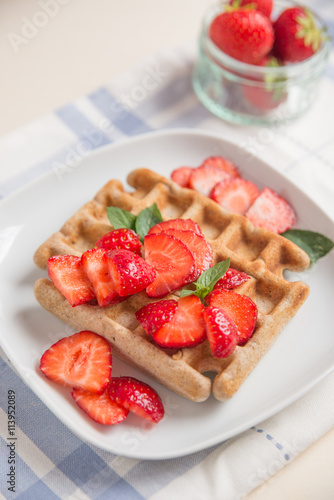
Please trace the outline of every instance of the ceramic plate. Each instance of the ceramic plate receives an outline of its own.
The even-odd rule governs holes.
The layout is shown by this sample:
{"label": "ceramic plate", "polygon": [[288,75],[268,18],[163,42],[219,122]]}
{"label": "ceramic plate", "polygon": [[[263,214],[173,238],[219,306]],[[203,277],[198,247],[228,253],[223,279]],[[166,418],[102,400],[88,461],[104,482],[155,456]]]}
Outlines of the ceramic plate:
{"label": "ceramic plate", "polygon": [[307,301],[231,401],[222,403],[210,398],[204,403],[193,403],[177,395],[115,358],[113,375],[128,374],[148,382],[159,392],[165,405],[166,415],[157,426],[132,415],[122,424],[109,427],[94,423],[77,407],[68,390],[49,382],[38,370],[40,356],[52,343],[73,332],[70,328],[41,308],[34,298],[33,287],[35,280],[46,274],[35,268],[32,259],[35,249],[52,233],[58,230],[67,218],[98,191],[110,178],[118,178],[125,183],[127,173],[136,168],[145,166],[168,177],[173,169],[182,165],[198,166],[206,156],[220,154],[229,158],[237,164],[245,177],[257,183],[260,188],[268,185],[293,202],[299,220],[298,227],[318,231],[334,239],[333,222],[305,195],[294,185],[270,166],[255,158],[250,158],[237,147],[215,134],[185,130],[175,130],[144,135],[101,149],[85,158],[79,166],[67,170],[60,176],[52,172],[2,202],[0,216],[1,243],[0,248],[0,302],[1,346],[24,380],[58,418],[82,439],[113,453],[134,458],[161,459],[187,455],[223,441],[245,430],[277,412],[297,399],[334,368],[334,338],[332,328],[332,278],[334,274],[334,252],[321,260],[314,268],[299,275],[290,274],[291,279],[300,279],[309,284],[311,292]]}

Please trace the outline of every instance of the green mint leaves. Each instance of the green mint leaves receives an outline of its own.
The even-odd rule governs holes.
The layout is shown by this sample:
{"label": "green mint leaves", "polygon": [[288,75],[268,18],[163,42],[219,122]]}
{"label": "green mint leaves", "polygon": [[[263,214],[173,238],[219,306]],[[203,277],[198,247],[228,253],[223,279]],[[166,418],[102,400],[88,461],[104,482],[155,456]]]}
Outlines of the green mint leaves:
{"label": "green mint leaves", "polygon": [[152,227],[163,220],[156,203],[142,210],[137,216],[125,210],[111,206],[106,208],[108,218],[114,229],[123,228],[131,229],[139,235],[142,242],[144,238],[150,229]]}
{"label": "green mint leaves", "polygon": [[208,269],[201,274],[196,282],[192,284],[197,288],[195,290],[191,290],[183,289],[180,295],[182,297],[190,295],[196,295],[203,302],[205,297],[212,291],[215,285],[220,278],[224,276],[230,265],[230,259],[228,258],[227,260],[219,262],[214,266]]}
{"label": "green mint leaves", "polygon": [[147,208],[142,210],[138,215],[135,222],[135,230],[142,240],[150,229],[150,228],[159,223],[163,220],[160,212],[155,202],[154,204]]}
{"label": "green mint leaves", "polygon": [[135,230],[135,224],[137,217],[129,212],[125,210],[115,207],[111,206],[106,208],[108,218],[114,229],[125,228]]}
{"label": "green mint leaves", "polygon": [[334,246],[334,242],[322,234],[306,230],[291,229],[281,234],[281,235],[288,239],[297,245],[307,253],[310,258],[310,263],[313,264],[319,259],[324,256],[331,251]]}

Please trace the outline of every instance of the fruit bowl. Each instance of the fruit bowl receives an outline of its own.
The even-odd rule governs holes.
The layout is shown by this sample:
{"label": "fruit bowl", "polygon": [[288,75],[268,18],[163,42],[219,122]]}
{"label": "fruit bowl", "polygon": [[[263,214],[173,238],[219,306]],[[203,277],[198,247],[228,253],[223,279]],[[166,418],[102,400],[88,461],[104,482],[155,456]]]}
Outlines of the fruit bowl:
{"label": "fruit bowl", "polygon": [[[228,121],[241,124],[279,124],[286,123],[298,117],[309,108],[316,97],[321,77],[325,69],[329,53],[330,44],[326,26],[322,20],[312,11],[316,26],[323,32],[323,41],[318,50],[310,57],[300,62],[288,63],[281,65],[267,66],[251,64],[237,59],[222,51],[210,38],[210,27],[214,19],[223,12],[221,4],[217,4],[209,9],[205,15],[199,40],[199,54],[193,70],[193,87],[199,99],[208,110],[219,117]],[[271,20],[275,21],[285,9],[301,5],[287,0],[274,2]]]}

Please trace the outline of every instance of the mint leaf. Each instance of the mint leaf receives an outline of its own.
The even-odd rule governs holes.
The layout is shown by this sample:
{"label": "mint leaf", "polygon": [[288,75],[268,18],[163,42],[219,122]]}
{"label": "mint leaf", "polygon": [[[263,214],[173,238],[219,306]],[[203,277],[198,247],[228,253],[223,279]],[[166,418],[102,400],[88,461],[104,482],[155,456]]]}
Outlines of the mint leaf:
{"label": "mint leaf", "polygon": [[204,304],[204,300],[205,298],[211,290],[208,289],[210,288],[202,287],[197,287],[195,282],[196,289],[194,290],[183,289],[180,293],[180,297],[183,297],[191,295],[196,295]]}
{"label": "mint leaf", "polygon": [[193,283],[196,288],[193,290],[183,289],[180,294],[181,297],[191,295],[196,295],[203,303],[205,298],[213,289],[215,285],[220,278],[224,276],[230,265],[230,259],[228,258],[227,260],[219,262],[214,266],[203,272],[200,276],[197,281]]}
{"label": "mint leaf", "polygon": [[194,295],[195,293],[195,291],[193,290],[183,289],[182,291],[181,289],[180,296],[183,297],[191,295]]}
{"label": "mint leaf", "polygon": [[142,241],[152,227],[163,220],[160,212],[158,208],[156,202],[148,208],[142,210],[138,215],[135,222],[135,230],[140,237]]}
{"label": "mint leaf", "polygon": [[129,212],[125,210],[115,207],[111,206],[106,208],[108,218],[114,229],[122,228],[126,228],[130,229],[135,230],[135,225],[137,217]]}
{"label": "mint leaf", "polygon": [[230,265],[230,259],[228,258],[227,260],[219,262],[215,266],[211,267],[202,273],[198,279],[196,283],[202,287],[206,287],[212,291],[213,287],[222,276],[224,276]]}
{"label": "mint leaf", "polygon": [[142,210],[137,216],[127,211],[120,208],[111,206],[106,208],[108,218],[114,229],[123,228],[133,229],[140,237],[142,242],[143,242],[144,237],[152,227],[163,220],[160,212],[156,203]]}
{"label": "mint leaf", "polygon": [[302,249],[309,255],[311,264],[316,262],[319,259],[324,256],[331,251],[334,246],[334,242],[325,236],[319,233],[306,230],[293,230],[291,229],[281,234],[281,235],[285,237],[297,245]]}

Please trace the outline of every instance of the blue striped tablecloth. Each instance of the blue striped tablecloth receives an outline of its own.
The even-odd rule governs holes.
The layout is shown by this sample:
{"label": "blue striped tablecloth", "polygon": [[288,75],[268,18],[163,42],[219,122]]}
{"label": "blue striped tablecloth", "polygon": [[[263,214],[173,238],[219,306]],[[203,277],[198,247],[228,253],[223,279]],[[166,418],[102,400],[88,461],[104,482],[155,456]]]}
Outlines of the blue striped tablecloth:
{"label": "blue striped tablecloth", "polygon": [[[181,497],[185,500],[238,500],[268,479],[332,427],[334,423],[334,374],[330,375],[294,404],[266,421],[219,445],[186,457],[172,460],[146,461],[116,456],[83,442],[60,422],[25,384],[1,352],[0,363],[0,444],[0,497],[6,499],[91,499],[162,500]],[[212,130],[272,164],[308,193],[334,220],[334,56],[332,52],[316,104],[297,122],[283,127],[237,127],[221,121],[209,114],[199,103],[193,93],[190,80],[195,51],[195,46],[169,50],[151,57],[87,96],[80,98],[0,139],[0,163],[10,174],[0,186],[0,197],[4,198],[51,169],[58,175],[74,168],[90,151],[123,138],[154,130],[187,127]],[[15,492],[9,490],[9,452],[7,434],[8,390],[15,391],[19,414],[16,422],[18,443],[15,460]],[[329,0],[321,0],[315,7],[327,21],[330,31],[334,35],[334,4]]]}

